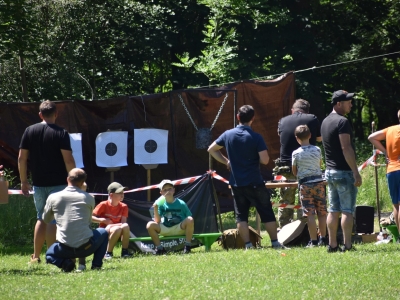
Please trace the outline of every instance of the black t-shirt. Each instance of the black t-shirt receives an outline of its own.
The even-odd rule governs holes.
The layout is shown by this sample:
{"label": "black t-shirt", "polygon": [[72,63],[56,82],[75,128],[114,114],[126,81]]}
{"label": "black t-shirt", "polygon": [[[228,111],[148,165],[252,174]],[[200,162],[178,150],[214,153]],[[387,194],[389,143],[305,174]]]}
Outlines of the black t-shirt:
{"label": "black t-shirt", "polygon": [[19,148],[29,150],[29,160],[32,177],[33,185],[38,187],[53,186],[67,184],[67,171],[61,151],[61,149],[72,151],[68,132],[62,128],[54,124],[38,123],[26,128],[21,140]]}
{"label": "black t-shirt", "polygon": [[353,150],[355,149],[354,144],[352,127],[348,119],[341,115],[336,113],[330,113],[323,121],[321,127],[321,131],[324,149],[325,149],[325,155],[326,167],[327,169],[342,170],[346,171],[351,169],[347,163],[343,154],[339,137],[339,134],[349,134]]}
{"label": "black t-shirt", "polygon": [[292,152],[300,147],[300,146],[295,137],[294,133],[297,126],[302,125],[307,125],[309,128],[311,133],[310,144],[316,145],[316,138],[321,136],[320,131],[320,123],[316,116],[312,114],[308,114],[299,112],[294,112],[293,114],[285,117],[281,119],[278,123],[278,132],[280,136],[280,157],[281,161],[291,163],[292,156]]}

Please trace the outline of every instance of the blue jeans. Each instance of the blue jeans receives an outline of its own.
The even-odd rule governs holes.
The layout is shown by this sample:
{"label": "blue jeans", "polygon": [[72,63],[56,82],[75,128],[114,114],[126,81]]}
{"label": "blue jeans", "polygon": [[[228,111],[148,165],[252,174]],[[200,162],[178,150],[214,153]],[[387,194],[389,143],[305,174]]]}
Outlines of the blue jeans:
{"label": "blue jeans", "polygon": [[356,198],[358,190],[354,185],[354,179],[352,171],[346,171],[327,169],[325,172],[325,178],[328,183],[328,197],[329,203],[328,212],[346,212],[352,214],[354,213],[356,202]]}
{"label": "blue jeans", "polygon": [[[43,211],[46,204],[47,199],[49,195],[63,190],[68,186],[66,185],[59,185],[55,186],[43,187],[33,186],[34,195],[33,193],[35,207],[37,212],[37,220],[42,220]],[[55,220],[54,220],[50,223],[55,224]]]}
{"label": "blue jeans", "polygon": [[400,203],[400,171],[393,171],[395,172],[387,173],[386,178],[387,176],[388,187],[392,202],[393,205],[396,205]]}
{"label": "blue jeans", "polygon": [[65,260],[75,258],[86,257],[92,254],[94,254],[92,262],[92,267],[101,267],[103,263],[103,258],[106,252],[107,247],[108,243],[108,235],[107,231],[103,228],[98,228],[95,230],[93,230],[93,235],[90,239],[87,246],[81,248],[72,248],[65,245],[59,242],[52,244],[46,253],[46,262],[52,264],[56,265],[57,267],[61,268]]}

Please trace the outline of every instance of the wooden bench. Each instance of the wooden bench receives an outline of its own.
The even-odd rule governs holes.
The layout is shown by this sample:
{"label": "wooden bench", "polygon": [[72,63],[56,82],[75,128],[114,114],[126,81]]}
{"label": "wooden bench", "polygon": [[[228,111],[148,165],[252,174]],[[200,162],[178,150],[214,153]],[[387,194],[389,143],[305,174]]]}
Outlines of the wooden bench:
{"label": "wooden bench", "polygon": [[[211,247],[211,246],[221,235],[221,233],[205,233],[201,234],[193,234],[193,238],[199,240],[201,244],[205,246],[205,251],[210,251]],[[151,237],[138,237],[134,238],[130,238],[131,243],[132,242],[145,242],[152,241]],[[185,238],[185,236],[159,236],[161,241],[162,240],[167,240],[174,239]]]}

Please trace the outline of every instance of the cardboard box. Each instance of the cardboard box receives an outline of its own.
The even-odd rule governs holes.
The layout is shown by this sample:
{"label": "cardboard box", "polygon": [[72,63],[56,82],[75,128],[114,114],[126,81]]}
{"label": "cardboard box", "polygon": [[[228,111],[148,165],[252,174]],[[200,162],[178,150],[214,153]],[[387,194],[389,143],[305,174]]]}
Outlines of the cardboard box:
{"label": "cardboard box", "polygon": [[361,234],[363,244],[364,243],[369,243],[376,242],[377,240],[377,235],[379,234],[375,233],[371,233],[373,234]]}

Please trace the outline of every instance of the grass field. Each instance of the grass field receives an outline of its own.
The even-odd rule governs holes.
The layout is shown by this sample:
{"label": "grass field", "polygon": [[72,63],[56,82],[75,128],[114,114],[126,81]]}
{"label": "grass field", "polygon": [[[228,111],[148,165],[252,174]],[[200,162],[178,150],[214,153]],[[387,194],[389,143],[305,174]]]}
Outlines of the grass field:
{"label": "grass field", "polygon": [[[12,196],[9,204],[0,206],[0,299],[180,299],[399,299],[400,287],[396,284],[400,274],[399,262],[400,245],[390,243],[386,245],[362,244],[356,245],[357,251],[344,253],[327,253],[325,248],[304,249],[303,247],[295,247],[289,250],[279,251],[271,249],[268,236],[263,232],[262,249],[245,251],[241,250],[224,250],[215,242],[210,252],[205,252],[204,247],[196,248],[191,255],[171,254],[160,257],[140,254],[131,259],[114,258],[111,262],[105,262],[101,271],[86,271],[82,273],[63,273],[56,267],[42,263],[37,266],[28,266],[29,256],[32,252],[33,228],[35,221],[35,211],[32,199],[19,196]],[[357,205],[376,205],[374,169],[370,167],[362,171],[364,183],[359,192]],[[386,212],[392,210],[384,176],[384,170],[379,169],[379,177],[381,209]],[[225,230],[234,226],[233,215],[228,213],[223,216]],[[115,251],[116,256],[121,252],[119,247]],[[91,256],[86,261],[90,267]],[[255,226],[254,217],[250,225]],[[377,219],[375,229],[379,230]]]}

